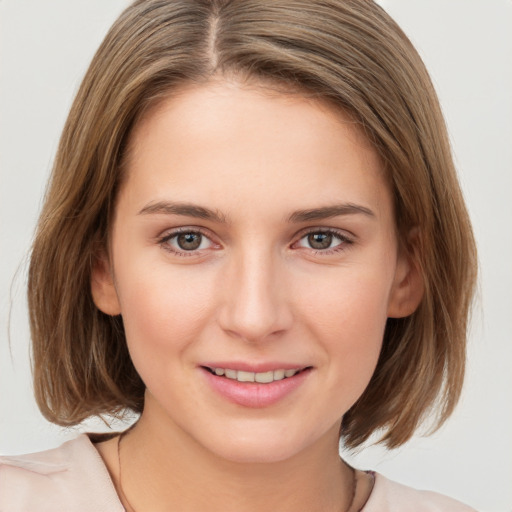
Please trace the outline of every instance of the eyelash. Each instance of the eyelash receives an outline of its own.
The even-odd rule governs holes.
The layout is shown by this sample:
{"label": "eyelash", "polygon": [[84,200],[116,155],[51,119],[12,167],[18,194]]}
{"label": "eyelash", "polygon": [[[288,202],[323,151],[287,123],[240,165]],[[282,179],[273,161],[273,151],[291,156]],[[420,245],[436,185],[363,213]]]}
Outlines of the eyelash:
{"label": "eyelash", "polygon": [[[301,233],[297,241],[292,244],[292,247],[311,234],[322,234],[329,235],[338,239],[341,243],[331,248],[323,249],[314,249],[310,247],[309,250],[313,250],[315,255],[328,256],[345,250],[354,243],[354,240],[343,233],[337,230],[325,228],[313,228]],[[173,248],[168,243],[181,234],[198,234],[208,239],[213,244],[211,237],[207,232],[199,228],[185,228],[178,228],[158,239],[157,243],[165,250],[176,256],[185,257],[198,256],[198,250],[192,250],[188,251],[184,250],[180,251]]]}

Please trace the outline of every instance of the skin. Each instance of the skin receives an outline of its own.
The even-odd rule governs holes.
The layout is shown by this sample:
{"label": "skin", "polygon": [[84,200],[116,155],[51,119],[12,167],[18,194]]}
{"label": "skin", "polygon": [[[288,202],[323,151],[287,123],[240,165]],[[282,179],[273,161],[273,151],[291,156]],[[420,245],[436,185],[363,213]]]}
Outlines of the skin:
{"label": "skin", "polygon": [[[351,498],[353,473],[338,457],[338,434],[342,416],[364,391],[376,367],[387,317],[411,315],[421,298],[421,286],[416,267],[407,255],[399,253],[391,197],[378,156],[354,124],[327,105],[292,94],[284,95],[264,87],[220,80],[204,86],[187,87],[149,112],[137,125],[131,137],[126,179],[119,195],[112,230],[110,253],[99,260],[93,273],[92,290],[96,305],[108,315],[122,314],[130,355],[147,388],[145,408],[140,420],[122,443],[122,486],[136,510],[181,510],[303,510],[346,510]],[[251,408],[232,403],[209,387],[201,367],[205,361],[281,362],[311,368],[299,388],[269,407]],[[118,486],[119,477],[116,439],[97,446]],[[297,219],[297,212],[339,205],[358,206],[336,215]],[[175,229],[202,233],[200,249],[184,251],[175,235]],[[202,218],[167,207],[170,202],[198,206],[214,211],[219,218]],[[371,488],[366,477],[360,473],[355,506],[363,504]],[[329,231],[326,248],[312,247],[308,234]]]}

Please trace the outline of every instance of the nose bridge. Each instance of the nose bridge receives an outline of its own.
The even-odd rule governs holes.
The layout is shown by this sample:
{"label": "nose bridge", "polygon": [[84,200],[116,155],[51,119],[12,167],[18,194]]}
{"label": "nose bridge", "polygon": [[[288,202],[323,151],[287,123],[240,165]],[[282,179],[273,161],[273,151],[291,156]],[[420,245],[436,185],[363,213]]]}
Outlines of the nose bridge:
{"label": "nose bridge", "polygon": [[229,262],[226,276],[223,305],[220,318],[222,328],[232,334],[250,341],[262,340],[273,334],[286,330],[289,326],[291,319],[291,314],[288,307],[286,295],[279,274],[280,267],[279,260],[270,247],[257,244],[256,245],[238,249]]}

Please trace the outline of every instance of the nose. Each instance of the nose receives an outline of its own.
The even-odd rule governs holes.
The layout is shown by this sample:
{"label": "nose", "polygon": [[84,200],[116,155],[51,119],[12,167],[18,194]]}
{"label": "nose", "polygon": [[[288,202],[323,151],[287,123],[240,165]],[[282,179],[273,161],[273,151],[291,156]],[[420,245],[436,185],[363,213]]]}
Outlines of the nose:
{"label": "nose", "polygon": [[222,298],[219,314],[219,323],[222,329],[230,335],[251,342],[262,341],[283,333],[290,328],[292,321],[292,315],[283,276],[285,272],[279,259],[272,255],[270,250],[264,251],[250,249],[232,257],[223,274],[221,294]]}

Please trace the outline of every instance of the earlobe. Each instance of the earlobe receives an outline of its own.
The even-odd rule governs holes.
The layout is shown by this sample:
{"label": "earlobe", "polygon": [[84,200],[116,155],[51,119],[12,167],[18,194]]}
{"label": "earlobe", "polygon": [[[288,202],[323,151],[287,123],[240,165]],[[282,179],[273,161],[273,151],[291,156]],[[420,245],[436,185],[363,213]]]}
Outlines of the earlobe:
{"label": "earlobe", "polygon": [[[414,251],[410,244],[408,250],[403,249],[399,255],[395,274],[395,278],[388,303],[388,317],[393,318],[402,318],[410,315],[416,311],[424,295],[424,281],[417,260],[414,255]],[[409,240],[414,245],[415,240],[410,240],[417,237],[417,231],[416,230],[410,235]]]}
{"label": "earlobe", "polygon": [[104,253],[96,259],[91,274],[91,292],[94,303],[99,310],[108,315],[113,316],[121,314],[121,310],[115,286],[110,264],[107,255]]}

